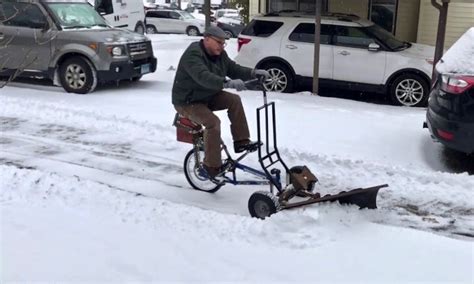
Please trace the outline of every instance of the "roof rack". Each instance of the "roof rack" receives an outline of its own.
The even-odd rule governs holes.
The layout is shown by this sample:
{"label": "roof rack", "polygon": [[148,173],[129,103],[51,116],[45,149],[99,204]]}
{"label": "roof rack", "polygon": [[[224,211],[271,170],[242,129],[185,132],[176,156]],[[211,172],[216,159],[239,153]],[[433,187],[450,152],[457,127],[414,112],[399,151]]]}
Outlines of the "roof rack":
{"label": "roof rack", "polygon": [[[268,17],[272,16],[273,17],[283,16],[290,17],[304,17],[313,16],[315,15],[315,11],[307,11],[285,10],[281,10],[279,11],[271,12],[263,15],[263,16]],[[354,21],[360,20],[360,17],[354,14],[336,13],[330,12],[321,13],[323,17],[327,17],[334,18],[338,20],[351,22]]]}

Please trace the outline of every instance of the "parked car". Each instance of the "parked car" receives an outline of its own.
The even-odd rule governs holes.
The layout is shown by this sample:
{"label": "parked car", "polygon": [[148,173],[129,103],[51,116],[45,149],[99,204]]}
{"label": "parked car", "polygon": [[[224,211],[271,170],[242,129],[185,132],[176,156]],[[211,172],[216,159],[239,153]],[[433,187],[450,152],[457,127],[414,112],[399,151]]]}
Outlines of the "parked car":
{"label": "parked car", "polygon": [[[371,22],[353,15],[329,14],[322,17],[319,73],[321,85],[342,87],[354,90],[370,91],[389,95],[394,104],[408,106],[421,106],[426,105],[429,93],[429,85],[432,68],[432,59],[434,55],[434,47],[400,41],[387,31]],[[314,33],[315,29],[314,16],[291,13],[282,13],[255,17],[243,30],[238,39],[238,53],[236,60],[239,64],[252,68],[262,68],[268,70],[273,77],[264,84],[268,91],[292,92],[299,83],[308,80],[312,80],[313,72]]]}
{"label": "parked car", "polygon": [[185,11],[165,9],[159,10],[148,10],[146,13],[146,31],[148,34],[159,33],[184,33],[190,36],[195,36],[199,35],[203,33],[205,28],[205,21],[200,19],[196,19],[193,15]]}
{"label": "parked car", "polygon": [[122,0],[118,1],[108,0],[87,0],[96,10],[102,16],[108,21],[108,23],[114,27],[120,28],[124,28],[144,35],[145,29],[145,14],[144,9],[142,5],[143,1],[141,0]]}
{"label": "parked car", "polygon": [[156,5],[155,0],[143,0],[144,11],[146,12],[148,10],[157,9],[157,3]]}
{"label": "parked car", "polygon": [[238,36],[244,28],[245,26],[243,22],[242,22],[240,18],[222,17],[221,17],[217,19],[217,26],[221,28],[227,35],[230,38],[234,38]]}
{"label": "parked car", "polygon": [[92,92],[98,83],[110,81],[131,80],[138,80],[145,74],[155,72],[157,61],[154,56],[151,41],[143,35],[122,29],[112,28],[107,23],[86,0],[76,0],[72,3],[68,0],[18,0],[9,2],[0,2],[0,48],[1,52],[0,61],[0,75],[52,79],[55,85],[60,85],[68,92],[83,94]]}
{"label": "parked car", "polygon": [[222,17],[240,17],[239,10],[235,9],[216,9],[213,15],[216,19],[218,19]]}
{"label": "parked car", "polygon": [[448,148],[468,154],[474,154],[474,27],[468,30],[444,55],[440,61],[436,66],[437,75],[436,80],[430,96],[428,107],[425,127],[428,127],[433,139],[441,143]]}

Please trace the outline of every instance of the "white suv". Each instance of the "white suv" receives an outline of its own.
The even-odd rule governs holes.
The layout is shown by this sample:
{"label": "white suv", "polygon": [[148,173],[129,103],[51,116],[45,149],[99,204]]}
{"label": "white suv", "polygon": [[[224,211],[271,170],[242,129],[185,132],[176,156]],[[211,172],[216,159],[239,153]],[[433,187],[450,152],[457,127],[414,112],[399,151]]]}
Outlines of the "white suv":
{"label": "white suv", "polygon": [[[320,84],[359,90],[388,94],[394,104],[408,106],[419,106],[426,105],[429,92],[429,84],[433,65],[434,47],[400,41],[387,31],[371,22],[353,15],[331,14],[322,17],[320,55]],[[266,82],[265,88],[271,91],[292,92],[297,85],[304,80],[312,80],[313,70],[314,34],[315,27],[314,16],[291,14],[270,14],[254,18],[239,35],[237,63],[252,68],[262,68],[268,70],[273,77]]]}
{"label": "white suv", "polygon": [[186,11],[176,10],[171,10],[159,9],[157,10],[148,10],[146,13],[146,31],[148,34],[159,33],[185,33],[190,36],[196,36],[202,34],[204,31],[205,25],[205,21],[201,19],[197,19],[192,15]]}

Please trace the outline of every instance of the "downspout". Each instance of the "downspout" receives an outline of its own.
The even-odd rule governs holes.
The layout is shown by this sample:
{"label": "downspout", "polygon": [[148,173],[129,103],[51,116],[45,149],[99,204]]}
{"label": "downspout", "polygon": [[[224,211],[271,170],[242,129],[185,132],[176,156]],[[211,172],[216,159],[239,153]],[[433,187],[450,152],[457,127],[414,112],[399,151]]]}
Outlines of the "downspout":
{"label": "downspout", "polygon": [[431,0],[432,5],[439,10],[439,18],[437,35],[435,51],[432,74],[432,85],[436,80],[436,70],[435,68],[436,64],[441,58],[443,54],[445,39],[447,21],[448,11],[448,7],[451,0],[442,0],[442,6],[435,0]]}
{"label": "downspout", "polygon": [[324,0],[316,0],[315,7],[315,21],[314,44],[314,50],[313,73],[313,86],[312,91],[313,95],[318,95],[319,89],[319,76],[320,54],[320,35],[321,27],[322,1]]}
{"label": "downspout", "polygon": [[211,0],[204,0],[204,7],[203,7],[205,18],[205,24],[206,30],[210,25],[211,21],[210,20],[210,14],[211,16],[210,8]]}

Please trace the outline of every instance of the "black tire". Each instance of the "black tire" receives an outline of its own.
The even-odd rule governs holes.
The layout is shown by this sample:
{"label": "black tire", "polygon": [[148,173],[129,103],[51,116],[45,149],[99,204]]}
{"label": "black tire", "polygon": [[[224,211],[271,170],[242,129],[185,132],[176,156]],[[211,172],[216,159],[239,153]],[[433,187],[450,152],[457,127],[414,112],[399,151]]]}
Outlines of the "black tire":
{"label": "black tire", "polygon": [[139,76],[134,77],[130,80],[133,82],[137,82],[141,80],[142,76],[143,75],[139,75]]}
{"label": "black tire", "polygon": [[146,33],[149,34],[156,34],[158,32],[155,26],[151,25],[147,25],[146,28]]}
{"label": "black tire", "polygon": [[59,75],[61,84],[66,91],[68,92],[80,94],[86,94],[93,91],[97,85],[97,74],[95,69],[89,61],[83,57],[77,56],[66,59],[59,67]]}
{"label": "black tire", "polygon": [[140,22],[141,23],[137,23],[137,24],[134,31],[138,33],[143,35],[145,32],[145,28],[144,24]]}
{"label": "black tire", "polygon": [[250,215],[255,218],[264,219],[274,214],[280,210],[280,205],[277,197],[271,193],[266,191],[257,191],[250,196],[248,203],[248,207]]}
{"label": "black tire", "polygon": [[200,168],[199,168],[202,164],[202,160],[204,156],[204,151],[202,150],[199,151],[199,160],[196,165],[196,159],[194,153],[194,149],[189,151],[185,157],[183,166],[185,175],[188,182],[194,189],[210,193],[214,193],[222,187],[222,184],[217,184],[211,181],[206,177],[201,176],[199,173]]}
{"label": "black tire", "polygon": [[193,26],[191,26],[186,29],[186,34],[189,36],[198,36],[200,34],[198,28]]}
{"label": "black tire", "polygon": [[412,73],[405,73],[395,78],[390,85],[389,90],[389,95],[391,100],[394,105],[406,106],[411,107],[417,107],[426,106],[428,101],[429,93],[429,84],[424,78],[419,75]]}
{"label": "black tire", "polygon": [[271,91],[289,93],[293,92],[295,84],[295,76],[288,67],[281,63],[277,62],[271,62],[263,65],[262,68],[266,70],[270,73],[271,77],[265,81],[264,86],[267,91]]}
{"label": "black tire", "polygon": [[224,30],[224,31],[229,38],[233,38],[236,36],[231,32],[233,31],[228,30]]}

